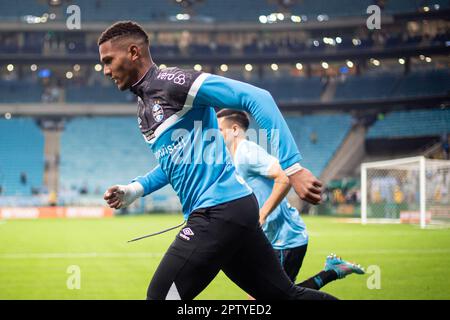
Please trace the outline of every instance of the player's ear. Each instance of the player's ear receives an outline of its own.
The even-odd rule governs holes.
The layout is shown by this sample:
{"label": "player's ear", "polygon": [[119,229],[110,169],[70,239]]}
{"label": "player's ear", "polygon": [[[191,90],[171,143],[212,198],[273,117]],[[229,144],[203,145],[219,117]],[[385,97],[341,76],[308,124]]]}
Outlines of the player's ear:
{"label": "player's ear", "polygon": [[140,50],[138,46],[134,44],[133,44],[128,47],[128,52],[130,55],[132,61],[136,61],[140,56]]}
{"label": "player's ear", "polygon": [[238,136],[239,132],[239,125],[238,127],[235,123],[232,127],[233,132],[233,136],[236,137]]}

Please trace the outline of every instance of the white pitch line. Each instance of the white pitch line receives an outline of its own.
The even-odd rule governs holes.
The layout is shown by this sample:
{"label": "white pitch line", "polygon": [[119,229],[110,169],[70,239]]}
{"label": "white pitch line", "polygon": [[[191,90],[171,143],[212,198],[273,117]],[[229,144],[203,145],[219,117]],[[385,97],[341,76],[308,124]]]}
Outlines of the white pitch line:
{"label": "white pitch line", "polygon": [[132,253],[106,253],[89,252],[85,253],[20,253],[0,254],[0,259],[60,259],[85,258],[89,259],[90,258],[159,258],[163,256],[163,253],[134,252]]}

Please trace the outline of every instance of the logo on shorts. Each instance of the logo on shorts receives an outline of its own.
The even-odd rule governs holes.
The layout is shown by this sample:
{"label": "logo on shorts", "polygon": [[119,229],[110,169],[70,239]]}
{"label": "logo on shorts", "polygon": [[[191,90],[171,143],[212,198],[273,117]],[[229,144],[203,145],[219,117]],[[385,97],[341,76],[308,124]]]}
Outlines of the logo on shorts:
{"label": "logo on shorts", "polygon": [[189,228],[186,228],[182,229],[182,230],[179,235],[180,237],[186,240],[190,240],[190,236],[193,236],[194,234],[194,232]]}
{"label": "logo on shorts", "polygon": [[156,122],[160,122],[163,120],[164,116],[163,108],[162,108],[160,104],[157,103],[153,105],[152,109],[152,113],[153,117]]}

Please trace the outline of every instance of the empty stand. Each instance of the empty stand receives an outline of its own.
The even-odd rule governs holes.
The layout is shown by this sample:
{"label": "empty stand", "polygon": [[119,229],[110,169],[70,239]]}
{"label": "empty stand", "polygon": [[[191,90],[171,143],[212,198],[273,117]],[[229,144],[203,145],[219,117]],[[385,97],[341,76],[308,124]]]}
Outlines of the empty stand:
{"label": "empty stand", "polygon": [[13,81],[0,80],[0,103],[25,103],[40,102],[42,97],[43,89],[41,85],[35,82],[12,80]]}
{"label": "empty stand", "polygon": [[75,187],[79,190],[84,187],[91,193],[98,189],[102,190],[111,185],[121,183],[128,183],[136,176],[144,174],[152,169],[155,164],[155,160],[150,150],[145,143],[139,131],[135,117],[81,117],[70,120],[62,134],[61,139],[60,186],[67,188]]}
{"label": "empty stand", "polygon": [[351,128],[352,124],[352,119],[350,115],[334,114],[323,114],[325,115],[285,116],[286,121],[298,145],[300,152],[304,158],[301,162],[303,166],[311,170],[316,176],[320,176],[324,169],[344,140]]}
{"label": "empty stand", "polygon": [[367,138],[371,139],[380,138],[403,138],[410,137],[433,136],[439,136],[450,131],[450,109],[443,110],[435,109],[433,110],[401,111],[392,112],[387,114],[384,119],[378,121],[368,130]]}
{"label": "empty stand", "polygon": [[44,140],[42,132],[33,119],[27,118],[19,118],[21,119],[0,120],[0,185],[2,188],[2,195],[32,195],[32,188],[40,188],[43,182],[44,164]]}

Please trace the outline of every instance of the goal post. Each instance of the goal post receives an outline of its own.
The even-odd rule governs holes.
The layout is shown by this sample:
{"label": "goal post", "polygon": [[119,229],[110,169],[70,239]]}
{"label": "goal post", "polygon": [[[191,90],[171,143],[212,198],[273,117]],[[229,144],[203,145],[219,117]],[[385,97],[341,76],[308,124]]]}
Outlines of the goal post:
{"label": "goal post", "polygon": [[450,223],[450,161],[427,159],[422,156],[399,159],[362,163],[361,168],[361,221],[364,225],[369,222],[387,222],[414,223],[420,224],[421,229],[432,223]]}

